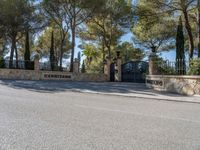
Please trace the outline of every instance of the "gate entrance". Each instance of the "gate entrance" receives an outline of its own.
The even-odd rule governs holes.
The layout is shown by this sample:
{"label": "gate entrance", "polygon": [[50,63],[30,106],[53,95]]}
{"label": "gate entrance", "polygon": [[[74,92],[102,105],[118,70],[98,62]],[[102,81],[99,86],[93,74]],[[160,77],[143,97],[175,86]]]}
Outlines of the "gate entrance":
{"label": "gate entrance", "polygon": [[148,70],[148,63],[143,61],[131,61],[129,62],[128,62],[122,65],[122,82],[130,82],[141,83],[145,83],[145,76]]}

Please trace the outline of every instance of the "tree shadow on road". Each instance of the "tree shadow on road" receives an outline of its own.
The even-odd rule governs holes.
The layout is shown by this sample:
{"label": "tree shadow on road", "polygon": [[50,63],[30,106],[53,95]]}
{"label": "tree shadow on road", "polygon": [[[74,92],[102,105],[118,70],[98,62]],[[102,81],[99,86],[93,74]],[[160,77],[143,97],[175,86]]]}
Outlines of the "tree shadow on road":
{"label": "tree shadow on road", "polygon": [[99,82],[75,82],[55,81],[32,81],[12,80],[0,80],[0,85],[7,86],[11,88],[18,89],[24,89],[35,92],[42,93],[48,93],[69,92],[96,92],[109,93],[134,94],[138,94],[142,95],[151,96],[163,95],[173,97],[184,97],[181,95],[155,91],[146,87],[145,84],[133,83],[122,83],[112,82],[114,83],[108,82],[103,82],[105,83]]}

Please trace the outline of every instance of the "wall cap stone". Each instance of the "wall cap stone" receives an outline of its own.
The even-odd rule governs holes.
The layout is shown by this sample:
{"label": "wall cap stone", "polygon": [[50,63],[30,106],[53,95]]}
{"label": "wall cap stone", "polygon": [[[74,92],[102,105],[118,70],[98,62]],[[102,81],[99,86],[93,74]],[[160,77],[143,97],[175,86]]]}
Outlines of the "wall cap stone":
{"label": "wall cap stone", "polygon": [[200,76],[184,75],[148,75],[145,77],[150,78],[176,78],[189,79],[200,79]]}

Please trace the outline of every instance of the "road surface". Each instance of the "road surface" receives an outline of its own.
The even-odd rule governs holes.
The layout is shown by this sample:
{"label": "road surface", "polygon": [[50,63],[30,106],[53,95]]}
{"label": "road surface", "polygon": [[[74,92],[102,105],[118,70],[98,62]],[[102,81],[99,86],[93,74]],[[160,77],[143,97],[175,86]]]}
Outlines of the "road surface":
{"label": "road surface", "polygon": [[59,82],[56,84],[58,87],[51,88],[51,83],[45,83],[38,82],[39,88],[36,81],[33,86],[31,81],[27,81],[29,88],[19,83],[8,81],[0,81],[0,150],[200,150],[200,104],[196,104],[180,102],[166,101],[161,101],[139,98],[83,93],[67,90],[60,88],[64,84],[78,84],[77,89],[81,84],[81,87],[87,86],[87,83],[75,83]]}

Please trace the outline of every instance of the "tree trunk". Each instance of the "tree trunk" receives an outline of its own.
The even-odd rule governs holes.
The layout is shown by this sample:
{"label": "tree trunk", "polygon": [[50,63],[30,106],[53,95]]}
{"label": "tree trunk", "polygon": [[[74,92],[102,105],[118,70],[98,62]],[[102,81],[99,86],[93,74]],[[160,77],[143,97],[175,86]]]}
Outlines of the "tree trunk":
{"label": "tree trunk", "polygon": [[[104,40],[102,40],[102,47],[103,59],[102,57],[103,61],[103,62],[104,63],[105,60],[105,49]],[[104,66],[105,65],[103,64],[103,68],[102,67],[103,70],[103,74],[104,72]]]}
{"label": "tree trunk", "polygon": [[54,71],[55,67],[55,61],[54,48],[54,31],[52,31],[51,40],[50,54],[50,61],[51,67],[51,71]]}
{"label": "tree trunk", "polygon": [[25,47],[24,59],[25,63],[24,61],[25,65],[25,69],[32,69],[30,62],[30,51],[29,36],[29,31],[26,31],[26,34]]}
{"label": "tree trunk", "polygon": [[63,53],[64,39],[65,41],[64,37],[61,41],[61,45],[60,50],[61,48],[60,59],[60,66],[59,70],[62,71],[63,70],[62,66],[63,56],[64,51]]}
{"label": "tree trunk", "polygon": [[185,53],[184,49],[185,51],[184,46],[185,45],[184,42],[185,44],[183,29],[182,20],[181,16],[179,19],[179,23],[177,28],[176,43],[176,70],[178,75],[185,75]]}
{"label": "tree trunk", "polygon": [[112,47],[108,46],[108,53],[110,59],[111,57],[111,48]]}
{"label": "tree trunk", "polygon": [[75,19],[72,24],[72,29],[71,27],[72,33],[71,32],[72,36],[72,44],[71,57],[70,71],[71,72],[73,72],[73,63],[74,59],[75,45],[75,38],[76,32]]}
{"label": "tree trunk", "polygon": [[188,33],[189,39],[189,58],[192,59],[193,58],[194,48],[194,44],[192,32],[191,26],[189,22],[189,19],[187,10],[184,10],[183,12],[185,20],[185,26]]}
{"label": "tree trunk", "polygon": [[11,51],[10,54],[9,67],[10,69],[13,68],[13,60],[15,47],[16,39],[14,36],[12,39]]}
{"label": "tree trunk", "polygon": [[16,42],[15,42],[14,46],[15,52],[16,57],[15,55],[16,59],[16,69],[20,68],[19,67],[18,62],[18,53],[17,49]]}

